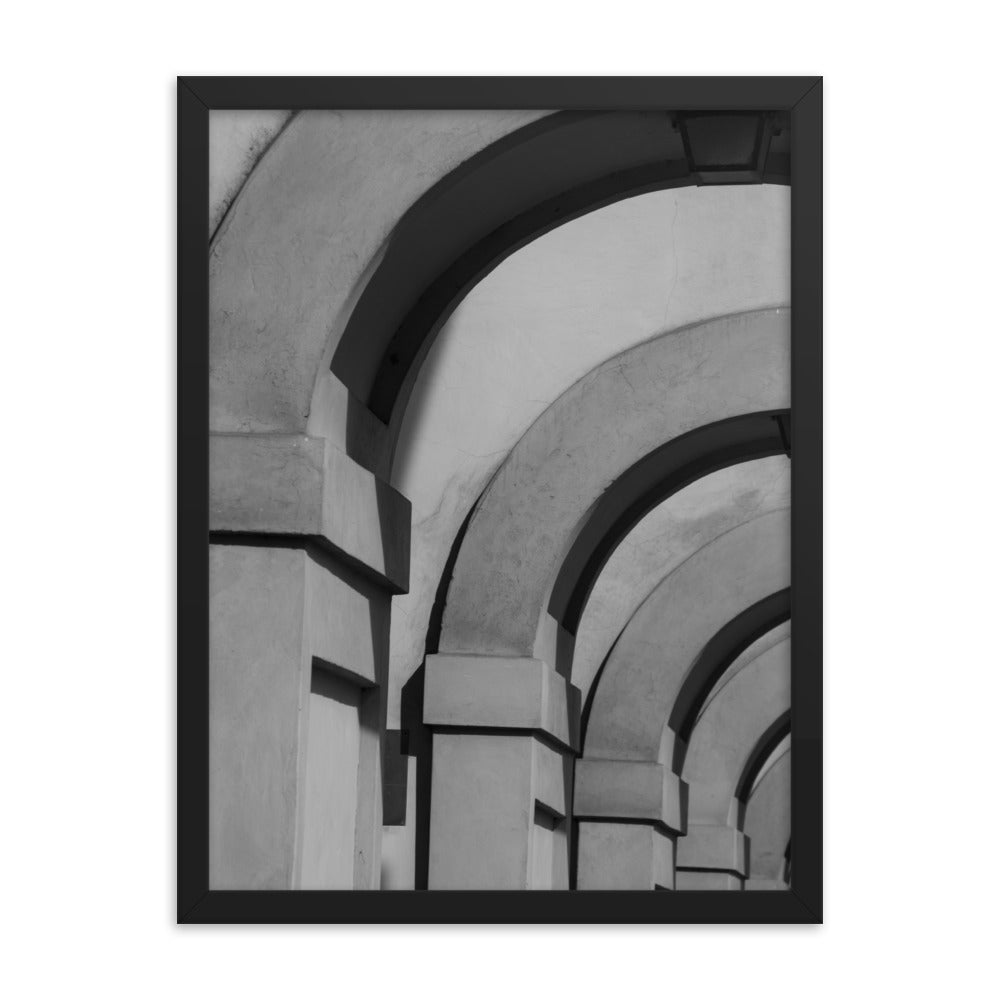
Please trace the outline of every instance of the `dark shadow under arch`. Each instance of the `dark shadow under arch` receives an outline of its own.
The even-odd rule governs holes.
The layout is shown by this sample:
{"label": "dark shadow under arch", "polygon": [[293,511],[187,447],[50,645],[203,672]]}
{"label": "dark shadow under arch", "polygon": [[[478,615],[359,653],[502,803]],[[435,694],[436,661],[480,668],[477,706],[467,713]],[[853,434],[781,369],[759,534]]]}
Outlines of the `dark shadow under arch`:
{"label": "dark shadow under arch", "polygon": [[780,743],[791,731],[791,709],[783,712],[765,731],[758,740],[748,757],[736,786],[735,795],[739,803],[738,820],[738,829],[743,830],[747,803],[756,780],[765,763]]}
{"label": "dark shadow under arch", "polygon": [[617,547],[644,516],[679,490],[703,477],[727,467],[779,454],[789,454],[791,413],[788,409],[743,415],[705,425],[673,439],[642,458],[610,485],[588,514],[587,519],[560,568],[548,603],[548,612],[569,634],[575,635],[589,596],[603,568]]}
{"label": "dark shadow under arch", "polygon": [[791,588],[785,588],[755,603],[722,627],[705,646],[685,677],[668,720],[668,725],[678,737],[674,744],[673,770],[679,775],[683,772],[688,742],[701,711],[717,682],[741,654],[757,640],[791,617]]}
{"label": "dark shadow under arch", "polygon": [[626,197],[672,187],[707,184],[790,183],[790,164],[787,113],[750,110],[723,114],[656,111],[564,112],[544,117],[495,142],[445,176],[409,209],[394,229],[382,259],[361,294],[332,358],[331,370],[383,423],[390,424],[394,410],[406,401],[420,363],[441,326],[467,291],[512,252],[560,224]]}
{"label": "dark shadow under arch", "polygon": [[[723,626],[707,643],[686,676],[667,722],[676,735],[671,766],[676,775],[682,773],[690,736],[699,713],[719,679],[733,662],[755,641],[790,618],[791,606],[790,588],[786,588],[755,603]],[[585,752],[587,729],[593,702],[605,667],[617,643],[617,638],[595,674],[586,698],[581,720],[581,747]]]}

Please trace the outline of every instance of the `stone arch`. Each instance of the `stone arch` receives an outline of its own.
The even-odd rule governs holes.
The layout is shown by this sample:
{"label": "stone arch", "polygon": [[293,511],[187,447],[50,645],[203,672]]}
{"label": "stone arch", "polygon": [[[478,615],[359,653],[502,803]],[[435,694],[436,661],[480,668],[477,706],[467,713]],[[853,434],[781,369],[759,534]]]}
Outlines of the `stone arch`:
{"label": "stone arch", "polygon": [[531,426],[495,476],[472,517],[454,571],[442,628],[441,651],[508,656],[537,656],[555,666],[558,634],[546,612],[553,582],[587,517],[610,485],[652,450],[705,424],[747,414],[775,412],[788,406],[788,381],[774,374],[788,370],[788,310],[774,309],[726,317],[660,336],[611,360],[573,386]]}
{"label": "stone arch", "polygon": [[429,190],[401,219],[388,246],[360,296],[331,362],[333,372],[387,424],[399,398],[412,383],[408,370],[424,356],[427,344],[463,293],[508,254],[544,232],[580,214],[641,192],[715,181],[788,183],[787,131],[780,117],[754,114],[715,119],[720,141],[746,147],[744,169],[724,176],[697,168],[685,116],[660,112],[560,112],[527,125],[488,146]]}
{"label": "stone arch", "polygon": [[728,681],[748,663],[764,653],[773,646],[790,636],[791,630],[790,618],[782,621],[773,628],[752,642],[736,657],[719,678],[705,699],[698,713],[704,712]]}
{"label": "stone arch", "polygon": [[[747,651],[775,631],[770,623],[787,615],[789,513],[787,508],[759,515],[708,542],[665,578],[643,603],[623,631],[592,688],[583,739],[584,754],[576,766],[576,816],[579,826],[577,873],[579,887],[741,888],[746,873],[745,838],[725,817],[721,823],[707,823],[697,810],[700,791],[679,775],[679,763],[685,761],[684,742],[670,726],[680,700],[682,720],[697,714],[694,734],[705,734],[726,702],[715,679],[728,663],[742,660],[743,669],[729,677],[729,686],[760,658],[743,659]],[[694,818],[702,823],[691,822],[691,796],[695,797]],[[737,769],[745,759],[738,753]]]}
{"label": "stone arch", "polygon": [[600,496],[580,527],[561,565],[549,595],[548,614],[564,629],[574,635],[593,586],[610,556],[633,527],[655,506],[674,493],[698,479],[729,466],[788,452],[790,445],[790,411],[749,413],[700,426],[669,441],[642,458],[612,483]]}
{"label": "stone arch", "polygon": [[[550,405],[612,358],[663,334],[725,314],[788,302],[787,190],[772,186],[742,186],[655,192],[627,199],[560,226],[509,257],[468,295],[437,337],[420,372],[403,421],[390,483],[412,503],[410,591],[393,602],[390,676],[405,681],[422,662],[433,599],[464,522],[512,449]],[[768,423],[766,431],[778,449],[779,429]],[[628,407],[627,387],[623,382],[620,408]],[[392,688],[390,695],[390,720],[396,717]]]}
{"label": "stone arch", "polygon": [[[691,146],[695,122],[654,114],[540,116],[520,111],[452,118],[446,126],[424,113],[309,113],[297,116],[247,179],[211,245],[211,388],[213,541],[221,580],[247,552],[288,551],[319,566],[287,608],[261,604],[259,628],[267,632],[279,617],[293,639],[303,620],[349,641],[328,656],[307,658],[295,679],[253,650],[278,683],[302,685],[310,670],[341,671],[372,705],[373,730],[383,731],[388,628],[375,629],[346,602],[328,600],[329,577],[360,593],[376,589],[380,616],[387,617],[390,595],[407,589],[410,511],[405,498],[387,487],[404,401],[429,344],[458,297],[495,262],[555,224],[640,191],[713,181],[779,181],[788,175],[772,121],[757,116],[752,161],[716,175]],[[698,323],[697,331],[673,328],[665,383],[674,389],[660,411],[656,398],[631,426],[630,461],[705,424],[787,408],[787,310],[765,310]],[[505,680],[499,725],[515,734],[504,745],[536,812],[533,823],[550,835],[569,816],[572,781],[565,752],[575,737],[550,722],[560,699],[530,656],[550,641],[535,629]],[[544,582],[576,536],[571,533],[537,546]],[[558,146],[583,148],[545,171],[532,171],[528,150],[545,167],[544,143],[559,129]],[[227,649],[212,652],[213,670],[239,679],[244,664]],[[380,748],[371,740],[357,773],[377,784]],[[286,814],[299,778],[282,773],[274,784]],[[588,504],[598,500],[602,475],[610,483],[625,469],[612,463],[589,482]],[[289,744],[300,760],[313,726],[296,729],[289,713]],[[488,170],[509,173],[519,163],[518,180],[499,196]],[[254,566],[239,579],[258,597],[268,569]],[[533,865],[553,844],[535,831],[526,839]],[[549,582],[526,594],[543,620]],[[226,624],[228,636],[245,628],[248,602]],[[273,850],[285,863],[299,849],[286,837]],[[438,705],[429,714],[447,730],[448,704]],[[541,700],[518,703],[519,694],[540,684]],[[374,835],[364,854],[374,864],[380,849]],[[369,886],[378,880],[367,867],[354,884]],[[723,381],[720,398],[694,391]],[[373,797],[364,828],[379,826]],[[458,753],[448,787],[467,758]],[[567,521],[580,526],[586,505]],[[748,306],[726,302],[719,313]],[[227,760],[238,767],[239,747]],[[494,709],[486,696],[476,708]],[[621,370],[613,378],[643,373]]]}
{"label": "stone arch", "polygon": [[608,559],[586,604],[575,636],[571,679],[586,703],[595,677],[617,639],[644,600],[675,569],[703,545],[736,526],[760,514],[790,506],[790,463],[784,455],[745,462],[707,475],[669,497],[637,524]]}
{"label": "stone arch", "polygon": [[751,842],[742,830],[742,812],[754,780],[774,749],[773,736],[784,728],[790,710],[790,642],[786,638],[743,666],[714,697],[695,725],[682,773],[688,789],[686,829],[677,842],[677,880],[686,888],[742,889],[750,872]]}
{"label": "stone arch", "polygon": [[442,179],[485,148],[543,116],[541,112],[435,112],[431,111],[300,111],[258,163],[241,188],[210,248],[210,424],[214,432],[318,433],[344,444],[347,397],[324,374],[368,274],[375,270],[390,235],[408,209]]}
{"label": "stone arch", "polygon": [[[755,641],[771,633],[791,617],[791,588],[785,588],[752,604],[720,629],[700,652],[680,688],[667,724],[677,736],[673,759],[674,770],[682,774],[687,753],[693,733],[717,698],[737,676],[737,671],[727,677],[728,670]],[[739,669],[744,670],[752,661],[747,661]]]}
{"label": "stone arch", "polygon": [[[654,189],[710,183],[789,183],[788,131],[782,115],[738,114],[719,119],[716,140],[698,138],[698,116],[661,112],[537,112],[314,111],[297,114],[243,184],[211,246],[210,360],[211,428],[217,432],[311,433],[330,438],[364,465],[383,471],[392,446],[384,431],[404,401],[429,344],[452,308],[471,286],[512,251],[563,222],[617,200]],[[710,147],[715,140],[744,150],[738,171],[721,172]]]}
{"label": "stone arch", "polygon": [[773,747],[760,743],[777,719],[782,721],[790,706],[790,641],[786,639],[744,666],[719,693],[699,720],[692,733],[682,775],[690,789],[688,803],[690,822],[738,826],[739,800],[747,798],[753,783],[752,767],[762,767]]}
{"label": "stone arch", "polygon": [[[742,828],[746,805],[758,781],[782,745],[786,743],[790,746],[791,720],[791,709],[787,709],[774,719],[770,725],[761,733],[752,751],[748,754],[743,770],[737,783],[735,795],[737,825]],[[776,646],[788,643],[789,639],[782,639]]]}
{"label": "stone arch", "polygon": [[[563,746],[572,747],[576,742],[575,726],[577,721],[576,694],[570,687],[556,693],[548,677],[538,674],[538,661],[523,654],[512,659],[502,656],[489,662],[471,662],[467,657],[457,658],[452,654],[469,652],[449,644],[446,620],[442,627],[433,629],[438,637],[433,648],[423,647],[420,652],[428,654],[427,671],[420,669],[420,657],[407,657],[413,671],[400,694],[398,713],[394,715],[390,706],[390,718],[398,718],[407,734],[407,745],[412,753],[418,742],[415,733],[419,732],[419,745],[424,748],[413,754],[422,761],[416,765],[418,777],[418,814],[429,807],[423,804],[432,800],[429,775],[430,771],[431,743],[444,745],[450,738],[442,730],[463,725],[491,726],[516,730],[526,726],[530,729],[539,728]],[[687,469],[680,461],[674,471],[683,469],[686,474],[670,480],[661,469],[650,464],[653,474],[646,469],[642,470],[646,478],[628,485],[634,495],[628,504],[619,502],[613,521],[625,513],[624,524],[617,524],[618,537],[631,524],[632,520],[656,499],[647,492],[651,484],[662,491],[676,488],[686,482],[688,477],[693,477],[733,461],[751,462],[763,454],[776,455],[786,453],[788,444],[788,412],[779,405],[779,410],[760,413],[734,411],[718,421],[724,430],[714,427],[704,429],[705,434],[694,433],[690,436],[701,444],[701,449],[693,449],[693,457],[705,464],[689,461]],[[548,692],[542,716],[506,714],[512,703],[523,704],[519,699],[524,692],[519,690],[522,684],[534,688],[537,682],[542,684]],[[670,337],[698,337],[706,327],[711,332],[717,324],[726,325],[727,316],[681,328],[649,339],[629,350],[650,350],[654,342],[666,341]],[[748,317],[750,326],[755,329],[758,315],[767,326],[769,317],[773,314],[779,327],[784,324],[787,330],[787,309],[760,309],[730,317],[738,327],[741,317]],[[755,195],[749,200],[733,197],[722,200],[714,195],[706,199],[691,199],[692,203],[724,205],[743,213],[742,205],[763,205],[760,196]],[[778,345],[777,350],[782,359],[776,362],[776,370],[766,377],[775,399],[780,399],[785,386],[784,371],[787,364]],[[511,668],[502,679],[498,678],[503,694],[496,690],[489,696],[480,685],[482,680],[481,671],[492,667],[503,671],[505,667]],[[619,393],[617,406],[612,406],[610,416],[634,404],[635,395],[619,377],[618,387],[613,386],[613,375],[611,390]],[[420,603],[411,596],[402,600],[409,605],[404,628],[410,631],[412,622],[418,627],[427,617],[410,615],[409,611]],[[752,398],[755,390],[747,384],[741,384],[738,375],[734,382],[734,398],[745,401]],[[437,771],[446,766],[442,761],[449,760],[453,780],[468,781],[470,776],[460,774],[459,768],[453,764],[459,757],[438,757]],[[764,293],[766,302],[775,294],[781,300],[781,277],[773,283],[763,282],[771,291]],[[545,664],[559,663],[554,644],[544,654],[536,653]],[[440,873],[435,877],[433,859],[429,863],[429,883],[452,884],[443,881]],[[649,393],[648,407],[654,414],[660,403],[657,392]],[[417,834],[416,849],[417,858],[423,857],[422,845],[432,838]],[[445,617],[456,590],[446,588],[450,600],[446,603],[442,600]],[[653,434],[648,437],[655,452],[662,441]],[[735,367],[743,374],[755,364],[752,359],[748,365],[739,364]],[[572,385],[549,409],[559,405],[565,396],[574,392]],[[457,550],[456,561],[465,549],[466,534]],[[403,670],[397,671],[396,677],[406,678],[406,662],[402,662]],[[452,577],[450,566],[445,563],[445,576]],[[716,221],[716,228],[708,227],[709,232],[721,234]],[[613,364],[613,359],[598,367],[598,371]],[[432,739],[426,726],[440,734]],[[661,461],[664,457],[662,449],[653,459]],[[481,833],[468,832],[471,837],[481,839]],[[775,340],[779,343],[783,334],[775,332]],[[737,294],[746,295],[745,286],[737,286],[742,290]],[[593,379],[593,371],[580,381]],[[662,476],[659,484],[654,480],[657,472]],[[394,622],[405,619],[394,614]],[[687,443],[686,439],[679,447],[682,451]],[[770,200],[776,196],[773,192],[766,197]],[[621,494],[612,493],[617,502]],[[459,702],[467,706],[459,711]],[[394,474],[394,485],[402,485],[396,479]],[[421,785],[420,773],[426,775]],[[722,271],[729,273],[729,264]],[[504,475],[502,466],[497,475]],[[751,373],[747,382],[754,381]],[[526,253],[535,251],[533,246]],[[493,275],[486,281],[493,282]],[[449,822],[442,829],[451,827]],[[545,421],[544,413],[539,419]],[[530,428],[525,436],[533,432]],[[628,350],[621,357],[627,357]]]}
{"label": "stone arch", "polygon": [[586,735],[585,750],[587,757],[669,763],[673,758],[675,735],[666,724],[679,693],[698,656],[720,628],[747,608],[789,586],[790,521],[788,509],[765,514],[733,529],[701,548],[663,581],[638,610],[613,649],[595,692]]}
{"label": "stone arch", "polygon": [[743,829],[749,839],[750,848],[748,877],[745,889],[788,888],[785,877],[786,855],[791,833],[791,752],[787,749],[772,765],[753,790],[747,804]]}

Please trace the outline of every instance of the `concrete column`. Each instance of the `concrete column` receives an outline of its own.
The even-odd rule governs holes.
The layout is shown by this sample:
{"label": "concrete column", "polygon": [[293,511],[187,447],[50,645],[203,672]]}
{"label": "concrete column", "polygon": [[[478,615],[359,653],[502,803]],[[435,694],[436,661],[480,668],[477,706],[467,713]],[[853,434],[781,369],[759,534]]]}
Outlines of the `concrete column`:
{"label": "concrete column", "polygon": [[428,887],[432,889],[568,889],[573,752],[578,740],[579,692],[541,660],[467,655],[436,655],[426,658],[424,721],[433,731],[433,749]]}
{"label": "concrete column", "polygon": [[743,833],[729,826],[700,824],[690,824],[684,837],[677,839],[677,889],[741,890],[748,871],[749,841]]}
{"label": "concrete column", "polygon": [[675,889],[675,846],[677,836],[683,832],[686,809],[686,785],[668,766],[655,762],[619,760],[582,759],[577,762],[575,781],[575,816],[579,821],[577,889]]}
{"label": "concrete column", "polygon": [[744,889],[748,891],[786,891],[790,888],[787,883],[780,879],[749,877],[744,884]]}
{"label": "concrete column", "polygon": [[323,440],[298,436],[216,435],[211,444],[210,506],[212,535],[210,550],[210,883],[213,888],[378,888],[380,875],[382,782],[381,742],[384,731],[390,599],[406,586],[409,508],[405,499]]}

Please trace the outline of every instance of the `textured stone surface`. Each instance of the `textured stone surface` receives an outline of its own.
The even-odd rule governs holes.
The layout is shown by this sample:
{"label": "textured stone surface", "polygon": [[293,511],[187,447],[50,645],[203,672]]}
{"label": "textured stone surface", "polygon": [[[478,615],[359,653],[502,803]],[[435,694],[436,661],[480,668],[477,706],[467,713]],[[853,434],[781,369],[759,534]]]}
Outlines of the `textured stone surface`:
{"label": "textured stone surface", "polygon": [[[223,542],[212,551],[212,884],[231,888],[410,887],[416,865],[416,761],[405,762],[407,825],[382,846],[380,732],[399,721],[399,691],[424,657],[432,603],[456,532],[482,489],[490,484],[455,564],[439,649],[423,676],[426,717],[433,731],[430,878],[434,888],[567,888],[569,843],[578,694],[566,684],[545,610],[553,575],[591,504],[633,461],[681,433],[727,416],[788,406],[788,190],[762,187],[694,188],[644,195],[586,215],[517,251],[466,296],[431,349],[405,413],[382,426],[330,371],[331,357],[360,294],[406,210],[454,166],[543,112],[313,112],[296,115],[262,158],[260,152],[287,122],[284,112],[213,115],[210,226],[223,219],[211,247],[210,403],[212,427],[212,526]],[[684,786],[664,766],[662,730],[680,679],[705,637],[760,589],[781,581],[786,542],[787,461],[782,457],[724,471],[680,493],[637,528],[592,595],[581,631],[577,677],[588,683],[621,626],[632,619],[595,699],[592,749],[617,759],[583,761],[576,777],[581,832],[581,888],[673,888],[675,842],[667,831],[683,829]],[[720,680],[693,733],[692,768],[701,783],[696,814],[715,820],[752,724],[729,726],[726,705],[778,646],[773,643]],[[744,869],[718,845],[720,825],[684,838],[686,860],[723,869],[684,875],[737,888]],[[755,825],[781,772],[780,756],[761,779]],[[395,598],[390,657],[389,595],[410,583],[411,509],[413,499],[413,593]],[[765,715],[776,699],[760,684],[745,700]],[[671,596],[652,616],[643,612],[658,593]],[[395,465],[390,465],[390,441],[403,418]]]}
{"label": "textured stone surface", "polygon": [[785,851],[791,835],[791,753],[787,750],[766,772],[751,795],[747,804],[743,830],[750,839],[750,878],[775,880],[784,886],[782,878],[785,866]]}
{"label": "textured stone surface", "polygon": [[[435,733],[431,821],[429,889],[515,889],[568,887],[568,843],[563,836],[556,845],[551,835],[559,822],[537,823],[537,804],[547,807],[543,811],[558,820],[556,813],[567,808],[565,788],[569,775],[563,757],[528,734],[498,733]],[[547,853],[559,848],[566,857],[557,870],[555,857],[549,853],[552,863],[543,874],[536,865],[540,837]],[[552,885],[553,872],[561,872],[559,884]]]}
{"label": "textured stone surface", "polygon": [[321,539],[398,592],[407,590],[409,576],[410,505],[406,498],[324,439],[299,435],[259,435],[223,434],[210,437],[210,527],[215,531],[307,536]]}
{"label": "textured stone surface", "polygon": [[424,705],[424,723],[438,726],[478,726],[542,731],[568,747],[578,747],[580,702],[579,693],[545,663],[536,659],[471,656],[431,655],[426,662]]}
{"label": "textured stone surface", "polygon": [[776,456],[726,468],[699,479],[659,505],[636,525],[604,566],[585,607],[576,636],[572,678],[586,700],[592,680],[618,636],[643,601],[666,576],[702,546],[728,530],[769,511],[790,506],[790,462],[786,456]]}
{"label": "textured stone surface", "polygon": [[660,584],[632,618],[610,656],[596,688],[586,736],[585,755],[617,759],[670,760],[663,738],[669,743],[672,735],[666,723],[681,685],[701,649],[721,627],[752,604],[789,585],[790,563],[790,528],[788,510],[765,514],[724,534],[695,553]]}
{"label": "textured stone surface", "polygon": [[579,817],[595,817],[648,820],[660,824],[674,832],[684,832],[686,791],[681,780],[666,765],[641,761],[617,761],[595,760],[583,758],[577,761],[574,793],[575,815]]}
{"label": "textured stone surface", "polygon": [[301,552],[252,548],[212,547],[210,563],[209,782],[209,872],[211,889],[288,889],[293,885],[301,757],[299,723],[307,691],[304,675],[305,643],[302,627],[306,575]]}
{"label": "textured stone surface", "polygon": [[[789,302],[789,189],[751,186],[734,188],[689,188],[651,193],[617,203],[561,226],[513,254],[470,291],[438,336],[419,375],[405,415],[391,481],[413,504],[411,592],[394,603],[391,650],[390,721],[399,718],[399,689],[422,659],[431,605],[452,544],[467,513],[511,448],[546,408],[579,379],[612,356],[671,329],[718,315]],[[731,501],[737,505],[749,499],[734,489]]]}
{"label": "textured stone surface", "polygon": [[214,234],[229,207],[261,156],[287,122],[292,112],[284,111],[222,110],[215,109],[209,111],[209,235]]}
{"label": "textured stone surface", "polygon": [[455,568],[444,617],[441,651],[537,656],[536,641],[549,589],[581,518],[614,479],[655,448],[697,426],[745,413],[789,406],[789,318],[787,310],[768,310],[720,319],[657,338],[605,364],[576,384],[535,422],[498,471],[470,523]]}
{"label": "textured stone surface", "polygon": [[316,382],[329,361],[367,271],[402,214],[435,182],[485,145],[539,116],[541,112],[419,111],[304,111],[295,117],[248,178],[213,245],[210,260],[210,425],[214,431],[306,432]]}
{"label": "textured stone surface", "polygon": [[676,864],[678,868],[709,870],[731,873],[743,877],[747,872],[748,843],[744,834],[729,826],[705,824],[689,824],[686,834],[677,840]]}
{"label": "textured stone surface", "polygon": [[[322,565],[300,548],[213,544],[210,549],[210,727],[210,882],[213,888],[293,889],[301,885],[305,855],[309,856],[304,875],[329,887],[333,876],[339,886],[348,871],[354,888],[377,888],[381,827],[379,738],[383,702],[378,693],[386,675],[389,595],[363,576],[329,563]],[[333,731],[309,734],[316,671],[336,674],[333,684],[354,689],[357,737],[337,759],[327,758]],[[336,793],[342,802],[353,791],[357,804],[349,857],[343,855],[347,834],[339,840],[336,859],[318,843],[328,811],[307,809],[307,784],[321,792],[314,805]],[[330,705],[316,702],[320,717]]]}
{"label": "textured stone surface", "polygon": [[693,823],[728,823],[736,825],[735,795],[740,776],[754,748],[769,726],[790,707],[791,685],[790,641],[785,639],[746,665],[719,690],[700,717],[690,737],[683,773],[689,785],[689,821]]}
{"label": "textured stone surface", "polygon": [[672,838],[650,825],[582,821],[579,826],[579,834],[577,888],[583,890],[649,890],[674,888],[674,842]]}

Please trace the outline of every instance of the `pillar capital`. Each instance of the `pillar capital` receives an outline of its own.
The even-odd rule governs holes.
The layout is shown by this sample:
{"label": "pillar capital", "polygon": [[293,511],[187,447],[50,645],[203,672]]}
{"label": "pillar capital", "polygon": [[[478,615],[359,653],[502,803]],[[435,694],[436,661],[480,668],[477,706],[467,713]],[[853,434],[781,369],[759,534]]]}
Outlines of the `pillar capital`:
{"label": "pillar capital", "polygon": [[741,832],[730,826],[701,824],[689,824],[686,835],[678,839],[677,850],[677,865],[679,869],[690,869],[700,871],[725,872],[742,878],[746,877],[748,869],[749,839]]}
{"label": "pillar capital", "polygon": [[405,593],[409,587],[410,501],[326,439],[304,435],[227,433],[210,436],[209,517],[212,532],[293,537],[314,541],[392,592]]}
{"label": "pillar capital", "polygon": [[424,722],[433,727],[521,730],[541,734],[562,747],[575,751],[579,745],[580,691],[543,661],[531,658],[486,656],[461,654],[437,654],[426,657],[424,696]]}
{"label": "pillar capital", "polygon": [[687,784],[668,767],[657,762],[643,761],[592,759],[584,758],[577,761],[575,779],[575,814],[576,818],[646,820],[666,831],[681,834],[685,832]]}

